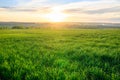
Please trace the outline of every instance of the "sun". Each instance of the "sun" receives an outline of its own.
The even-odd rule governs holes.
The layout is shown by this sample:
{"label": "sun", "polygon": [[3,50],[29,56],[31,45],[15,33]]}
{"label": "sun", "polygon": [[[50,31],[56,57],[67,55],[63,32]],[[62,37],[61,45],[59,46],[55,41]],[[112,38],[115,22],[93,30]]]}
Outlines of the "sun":
{"label": "sun", "polygon": [[67,16],[66,14],[61,11],[62,10],[58,8],[54,8],[51,12],[45,15],[46,19],[51,22],[60,22],[64,21]]}
{"label": "sun", "polygon": [[66,16],[62,13],[59,13],[53,12],[51,13],[46,15],[46,16],[48,20],[48,21],[55,22],[59,22],[64,21],[64,20]]}

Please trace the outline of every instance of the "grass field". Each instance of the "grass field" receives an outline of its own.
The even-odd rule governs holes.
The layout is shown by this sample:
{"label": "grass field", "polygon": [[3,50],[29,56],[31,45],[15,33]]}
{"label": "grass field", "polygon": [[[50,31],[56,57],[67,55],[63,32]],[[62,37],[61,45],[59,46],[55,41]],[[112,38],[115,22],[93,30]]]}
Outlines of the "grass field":
{"label": "grass field", "polygon": [[79,29],[71,30],[73,29],[67,30],[46,30],[38,29],[40,30],[30,29],[25,29],[19,30],[15,29],[11,30],[0,30],[0,80],[120,80],[120,29]]}

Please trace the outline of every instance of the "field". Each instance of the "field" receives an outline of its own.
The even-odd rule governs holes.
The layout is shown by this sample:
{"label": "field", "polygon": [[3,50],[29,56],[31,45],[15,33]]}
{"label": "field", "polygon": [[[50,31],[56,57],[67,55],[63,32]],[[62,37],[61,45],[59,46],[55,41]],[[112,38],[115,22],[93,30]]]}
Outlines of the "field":
{"label": "field", "polygon": [[55,30],[35,29],[12,29],[8,30],[0,30],[0,80],[120,80],[120,29],[73,29]]}

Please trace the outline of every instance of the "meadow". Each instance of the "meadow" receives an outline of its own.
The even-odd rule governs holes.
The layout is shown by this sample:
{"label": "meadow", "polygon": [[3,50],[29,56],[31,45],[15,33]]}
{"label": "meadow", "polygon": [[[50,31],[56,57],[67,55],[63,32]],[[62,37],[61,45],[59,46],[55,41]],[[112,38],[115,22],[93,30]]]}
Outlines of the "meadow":
{"label": "meadow", "polygon": [[120,29],[69,29],[59,30],[31,29],[10,29],[6,30],[0,30],[0,80],[120,80]]}

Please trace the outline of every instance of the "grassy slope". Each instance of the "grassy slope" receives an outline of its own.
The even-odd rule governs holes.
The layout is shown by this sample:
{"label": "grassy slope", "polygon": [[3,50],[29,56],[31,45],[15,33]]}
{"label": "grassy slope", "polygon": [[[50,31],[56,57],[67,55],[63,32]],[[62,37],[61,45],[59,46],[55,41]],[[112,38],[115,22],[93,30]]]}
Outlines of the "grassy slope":
{"label": "grassy slope", "polygon": [[29,30],[0,30],[0,80],[120,80],[120,30],[111,30],[113,29],[105,30],[90,29],[72,30],[31,30],[27,29]]}

